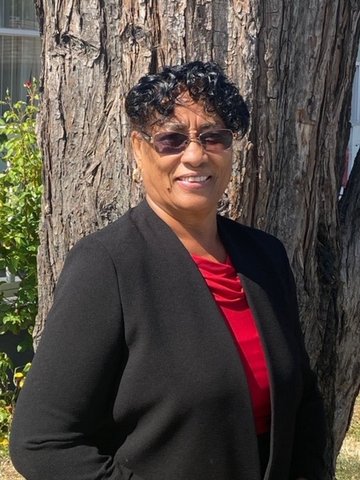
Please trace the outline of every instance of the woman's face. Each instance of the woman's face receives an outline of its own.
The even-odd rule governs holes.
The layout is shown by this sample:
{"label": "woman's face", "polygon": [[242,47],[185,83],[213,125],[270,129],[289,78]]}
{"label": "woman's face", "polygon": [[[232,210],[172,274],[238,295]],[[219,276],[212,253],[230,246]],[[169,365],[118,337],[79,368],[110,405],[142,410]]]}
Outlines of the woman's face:
{"label": "woman's face", "polygon": [[[232,148],[225,149],[218,151],[207,151],[198,141],[191,141],[183,151],[176,153],[158,153],[151,142],[147,141],[139,132],[132,132],[132,143],[134,155],[142,176],[147,199],[150,205],[162,219],[166,214],[178,220],[196,218],[200,219],[209,216],[216,215],[218,202],[229,182],[232,166]],[[221,129],[225,128],[222,120],[215,114],[206,113],[202,105],[194,101],[185,93],[179,100],[182,103],[175,106],[173,116],[160,126],[155,125],[146,130],[147,135],[152,136],[160,132],[173,131],[187,134],[193,140],[200,134],[216,128]]]}

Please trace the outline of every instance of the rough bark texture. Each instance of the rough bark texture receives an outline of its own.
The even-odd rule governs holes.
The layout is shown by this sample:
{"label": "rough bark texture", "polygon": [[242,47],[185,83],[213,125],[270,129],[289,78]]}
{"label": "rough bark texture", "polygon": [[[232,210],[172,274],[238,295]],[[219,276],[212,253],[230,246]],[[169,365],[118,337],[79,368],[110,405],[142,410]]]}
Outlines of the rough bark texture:
{"label": "rough bark texture", "polygon": [[330,434],[327,460],[331,479],[335,459],[345,433],[359,386],[359,281],[360,230],[359,219],[360,175],[359,161],[341,204],[341,223],[338,205],[339,179],[349,133],[350,93],[360,33],[360,4],[354,0],[297,0],[290,2],[283,0],[262,1],[258,0],[174,0],[68,0],[64,1],[36,0],[43,41],[43,99],[39,124],[39,136],[44,158],[44,194],[39,267],[40,310],[34,336],[37,344],[51,303],[54,286],[69,248],[82,236],[112,221],[140,198],[141,193],[131,179],[132,160],[129,154],[129,131],[123,106],[124,94],[142,74],[155,71],[163,65],[198,59],[218,61],[239,86],[251,109],[252,123],[248,137],[240,145],[234,164],[234,175],[221,207],[222,212],[275,234],[285,242],[297,280],[301,315],[306,339],[313,364],[318,371],[327,406]]}

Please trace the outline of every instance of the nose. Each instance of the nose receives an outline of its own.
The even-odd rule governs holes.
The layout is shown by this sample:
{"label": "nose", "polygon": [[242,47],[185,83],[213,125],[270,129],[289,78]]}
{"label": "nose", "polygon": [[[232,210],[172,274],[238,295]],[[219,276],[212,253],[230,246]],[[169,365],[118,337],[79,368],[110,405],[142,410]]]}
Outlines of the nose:
{"label": "nose", "polygon": [[189,142],[187,146],[183,152],[181,159],[182,162],[194,166],[198,166],[207,161],[207,155],[205,150],[201,143],[197,137],[192,136],[189,140]]}

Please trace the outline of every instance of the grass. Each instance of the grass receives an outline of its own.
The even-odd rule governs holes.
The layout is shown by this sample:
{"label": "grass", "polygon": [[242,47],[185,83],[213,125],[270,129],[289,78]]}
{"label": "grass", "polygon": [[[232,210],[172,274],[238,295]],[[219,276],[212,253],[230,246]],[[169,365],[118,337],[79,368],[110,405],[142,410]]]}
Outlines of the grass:
{"label": "grass", "polygon": [[336,480],[360,480],[360,397],[357,398],[351,424],[344,441],[342,447],[337,463]]}
{"label": "grass", "polygon": [[23,480],[23,477],[18,474],[14,469],[8,456],[8,455],[1,451],[0,456],[0,480]]}
{"label": "grass", "polygon": [[[351,425],[343,444],[340,454],[338,458],[336,474],[336,480],[360,480],[360,396],[356,403]],[[15,472],[7,455],[0,452],[0,480],[24,480],[21,476]]]}

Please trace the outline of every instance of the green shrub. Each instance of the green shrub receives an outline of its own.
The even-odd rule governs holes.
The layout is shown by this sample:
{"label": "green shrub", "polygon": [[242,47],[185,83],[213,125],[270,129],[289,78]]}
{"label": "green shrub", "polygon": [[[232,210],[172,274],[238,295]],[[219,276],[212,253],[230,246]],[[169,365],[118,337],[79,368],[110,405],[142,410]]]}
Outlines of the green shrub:
{"label": "green shrub", "polygon": [[[0,120],[0,160],[6,163],[6,170],[0,173],[0,270],[6,270],[20,279],[18,290],[13,298],[5,300],[4,295],[0,290],[0,335],[9,332],[16,334],[27,332],[25,340],[18,345],[18,350],[22,351],[31,345],[31,335],[37,312],[37,271],[36,260],[39,243],[38,230],[40,215],[42,187],[41,176],[41,158],[36,139],[35,126],[39,98],[36,81],[24,84],[27,91],[27,101],[13,103],[8,93],[5,101],[0,102],[7,109]],[[12,413],[18,392],[21,388],[31,364],[14,369],[12,361],[5,352],[0,352],[0,450],[6,450]],[[14,385],[10,384],[13,377]]]}
{"label": "green shrub", "polygon": [[36,139],[35,126],[36,115],[38,111],[38,96],[36,82],[28,82],[24,85],[27,90],[27,102],[20,101],[14,104],[9,96],[0,103],[8,108],[0,120],[0,154],[8,169],[0,173],[0,270],[6,269],[11,273],[19,277],[21,281],[16,297],[12,302],[0,302],[0,334],[9,331],[16,334],[21,330],[31,331],[37,311],[37,280],[36,259],[39,242],[38,235],[42,187],[41,178],[41,158]]}
{"label": "green shrub", "polygon": [[8,442],[8,433],[10,425],[11,416],[13,403],[13,392],[10,387],[9,380],[9,373],[13,368],[12,362],[8,356],[4,353],[0,351],[0,449],[6,449]]}
{"label": "green shrub", "polygon": [[[31,364],[29,363],[22,367],[18,367],[14,369],[13,364],[11,360],[6,353],[0,351],[0,453],[7,451],[11,419],[15,403],[19,392],[25,381],[26,375],[30,368]],[[14,385],[10,385],[10,378],[12,374]]]}

